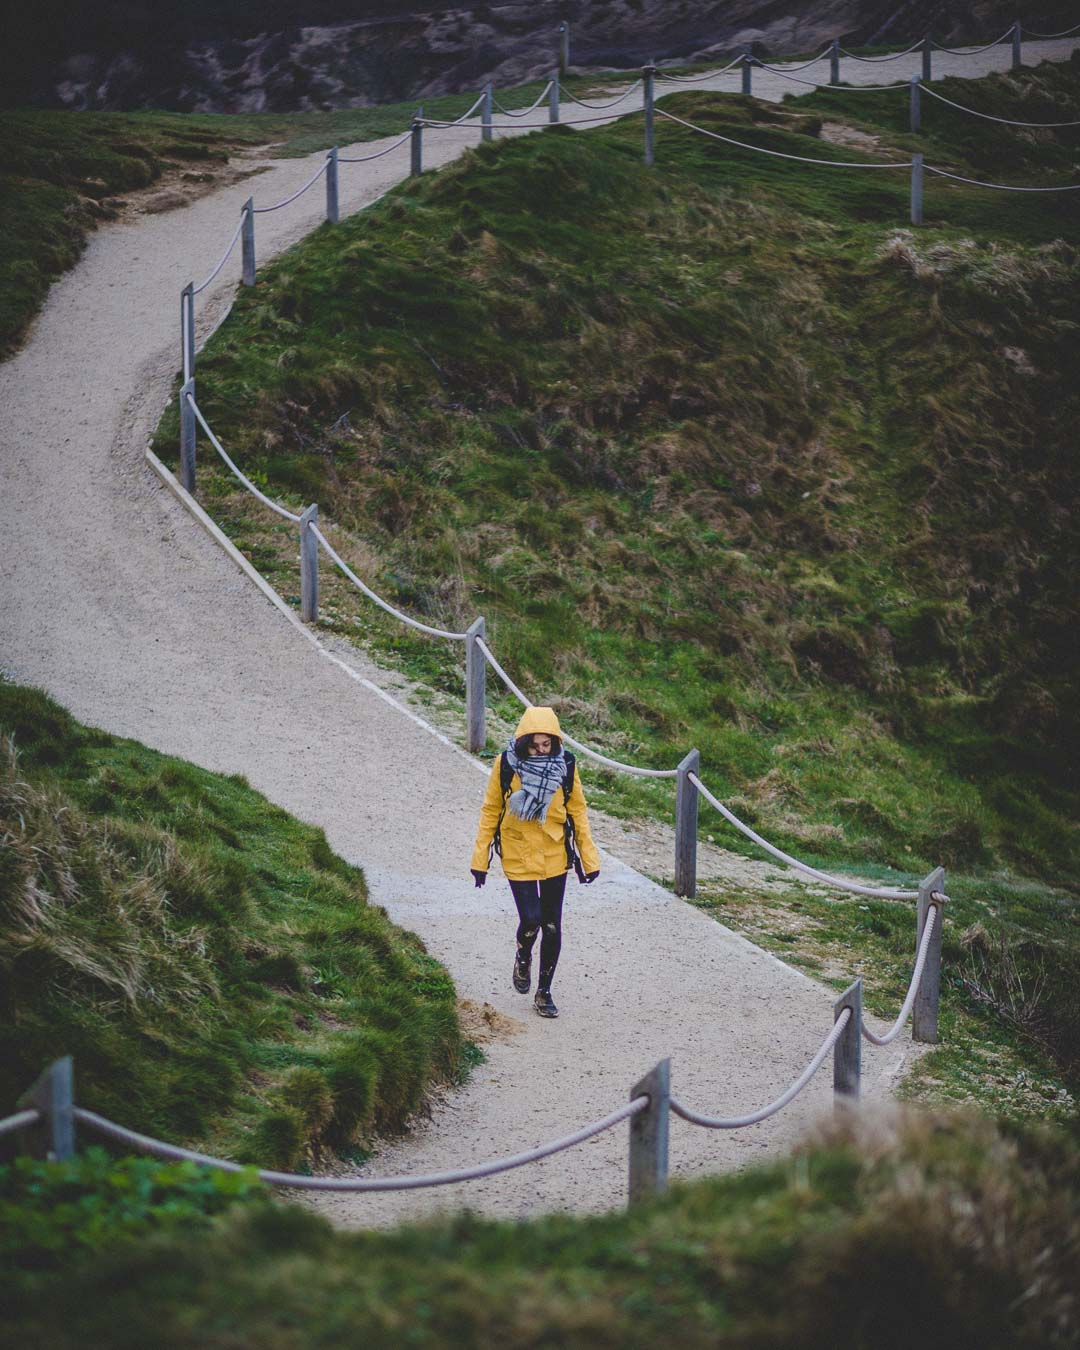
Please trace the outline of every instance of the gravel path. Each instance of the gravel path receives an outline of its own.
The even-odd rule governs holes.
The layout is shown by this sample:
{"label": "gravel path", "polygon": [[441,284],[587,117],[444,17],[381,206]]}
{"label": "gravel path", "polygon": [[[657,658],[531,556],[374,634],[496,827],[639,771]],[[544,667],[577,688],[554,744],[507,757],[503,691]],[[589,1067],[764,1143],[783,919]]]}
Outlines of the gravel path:
{"label": "gravel path", "polygon": [[[451,1168],[531,1146],[609,1111],[659,1058],[672,1055],[674,1090],[702,1111],[739,1112],[766,1102],[798,1073],[831,1024],[832,993],[714,922],[608,855],[595,888],[570,887],[565,950],[556,989],[564,1016],[542,1023],[509,985],[514,930],[509,890],[501,880],[474,891],[466,869],[483,780],[472,761],[372,687],[384,677],[355,653],[350,662],[371,684],[351,680],[267,603],[147,470],[142,456],[177,372],[178,291],[209,273],[235,224],[247,187],[218,192],[180,210],[102,229],[77,268],[55,285],[24,349],[0,368],[0,488],[4,533],[0,663],[15,679],[41,685],[82,719],[220,771],[239,771],[277,804],[325,828],[334,848],[366,869],[374,897],[446,962],[461,992],[501,1030],[487,1045],[488,1061],[420,1127],[377,1159],[379,1172]],[[494,1181],[443,1191],[328,1201],[325,1208],[343,1223],[369,1225],[464,1203],[491,1214],[518,1215],[556,1208],[592,1210],[620,1203],[624,1194],[625,1125],[572,1152]],[[673,1123],[672,1167],[680,1176],[731,1167],[788,1144],[831,1100],[827,1068],[791,1108],[761,1127],[721,1136]],[[265,259],[305,235],[321,218],[322,187],[283,211],[258,217],[258,255]],[[342,168],[342,210],[352,212],[375,199],[407,171],[408,146],[372,164]],[[274,161],[255,182],[258,203],[271,203],[300,187],[320,160]],[[235,257],[200,301],[199,332],[203,337],[227,310],[240,262]],[[888,1092],[911,1050],[902,1043],[866,1056],[869,1094]],[[429,168],[454,156],[466,137],[428,133],[424,157]],[[1005,49],[964,63],[965,73],[999,66]],[[787,84],[756,77],[757,93],[778,98]],[[855,66],[851,78],[876,77],[878,67]],[[909,74],[907,60],[886,67],[898,77]],[[1055,56],[1076,44],[1053,43]]]}

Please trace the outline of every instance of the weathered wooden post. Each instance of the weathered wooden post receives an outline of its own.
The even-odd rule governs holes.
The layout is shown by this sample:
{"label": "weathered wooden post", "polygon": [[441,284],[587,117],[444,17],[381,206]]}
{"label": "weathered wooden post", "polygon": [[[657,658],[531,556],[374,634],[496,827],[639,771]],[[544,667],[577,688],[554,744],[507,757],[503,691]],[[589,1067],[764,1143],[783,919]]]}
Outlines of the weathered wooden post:
{"label": "weathered wooden post", "polygon": [[333,146],[328,154],[328,164],[326,172],[326,220],[330,223],[339,223],[339,177],[338,146]]}
{"label": "weathered wooden post", "polygon": [[938,1043],[938,1017],[940,986],[945,873],[939,866],[927,876],[919,886],[916,941],[916,954],[921,944],[926,923],[931,910],[936,911],[933,931],[930,938],[925,964],[913,1007],[912,1032],[913,1040],[928,1043]]}
{"label": "weathered wooden post", "polygon": [[195,396],[195,382],[193,378],[186,381],[182,386],[179,393],[180,433],[180,483],[186,491],[194,495],[196,488],[196,449],[197,421],[191,401]]}
{"label": "weathered wooden post", "polygon": [[912,225],[921,225],[923,221],[923,195],[924,161],[922,153],[915,153],[912,160],[911,171],[910,216]]}
{"label": "weathered wooden post", "polygon": [[910,85],[910,131],[915,132],[921,131],[921,80],[919,75],[911,76]]}
{"label": "weathered wooden post", "polygon": [[484,85],[481,109],[482,141],[491,141],[492,137],[493,103],[493,86],[490,82]]}
{"label": "weathered wooden post", "polygon": [[40,1113],[39,1122],[25,1128],[24,1136],[27,1141],[27,1152],[37,1158],[52,1161],[63,1161],[75,1156],[75,1138],[73,1060],[68,1055],[52,1063],[18,1100],[19,1109],[36,1108]]}
{"label": "weathered wooden post", "polygon": [[830,73],[829,82],[832,86],[840,83],[840,48],[839,39],[834,39],[831,45],[830,52]]}
{"label": "weathered wooden post", "polygon": [[301,596],[301,619],[305,622],[316,623],[318,618],[318,541],[311,527],[318,524],[318,505],[313,503],[301,514],[299,524],[300,544]]}
{"label": "weathered wooden post", "polygon": [[851,1014],[844,1029],[835,1044],[833,1053],[834,1105],[837,1110],[859,1099],[861,1078],[862,1006],[862,977],[855,980],[834,1005],[834,1023],[847,1008]]}
{"label": "weathered wooden post", "polygon": [[243,207],[242,244],[242,281],[244,285],[251,286],[255,284],[256,278],[256,270],[253,198],[249,198]]}
{"label": "weathered wooden post", "polygon": [[411,125],[410,162],[410,176],[419,176],[422,172],[422,151],[423,109],[421,105],[416,111]]}
{"label": "weathered wooden post", "polygon": [[560,43],[559,68],[561,75],[565,78],[570,64],[570,27],[568,22],[562,21],[559,26]]}
{"label": "weathered wooden post", "polygon": [[1012,31],[1012,69],[1016,70],[1022,66],[1022,30],[1020,20],[1015,20]]}
{"label": "weathered wooden post", "polygon": [[466,632],[466,748],[472,753],[478,753],[483,750],[486,740],[486,661],[476,639],[485,638],[485,619],[481,616],[475,620]]}
{"label": "weathered wooden post", "polygon": [[654,97],[655,65],[647,65],[642,68],[643,89],[644,125],[645,142],[644,147],[644,164],[651,167],[654,163]]}
{"label": "weathered wooden post", "polygon": [[695,749],[688,753],[678,767],[676,785],[675,890],[676,895],[692,898],[696,895],[696,867],[698,808],[698,791],[688,776],[692,773],[697,775],[700,768],[700,752]]}
{"label": "weathered wooden post", "polygon": [[932,79],[932,40],[929,32],[923,40],[922,49],[922,80],[928,82]]}
{"label": "weathered wooden post", "polygon": [[754,60],[749,46],[745,46],[743,50],[741,70],[742,81],[741,86],[741,93],[748,96],[752,94],[752,71]]}
{"label": "weathered wooden post", "polygon": [[551,89],[549,95],[549,122],[555,124],[560,122],[560,81],[559,72],[555,71],[551,78]]}
{"label": "weathered wooden post", "polygon": [[631,1117],[629,1133],[629,1201],[631,1205],[664,1192],[667,1188],[668,1170],[670,1105],[670,1059],[664,1059],[631,1089],[630,1100],[646,1095],[650,1098],[648,1107]]}
{"label": "weathered wooden post", "polygon": [[194,330],[195,324],[195,300],[193,283],[189,283],[181,291],[181,325],[182,369],[184,383],[190,380],[194,377],[195,355]]}

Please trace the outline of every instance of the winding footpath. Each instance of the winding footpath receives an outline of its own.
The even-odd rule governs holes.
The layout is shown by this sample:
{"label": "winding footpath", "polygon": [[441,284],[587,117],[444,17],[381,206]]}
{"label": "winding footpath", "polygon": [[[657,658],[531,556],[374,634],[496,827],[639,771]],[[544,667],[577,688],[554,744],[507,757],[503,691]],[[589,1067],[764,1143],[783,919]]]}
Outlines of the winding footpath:
{"label": "winding footpath", "polygon": [[[632,1085],[663,1056],[673,1057],[673,1088],[688,1105],[710,1113],[746,1112],[771,1099],[798,1074],[831,1024],[834,994],[716,923],[609,855],[595,887],[568,889],[565,950],[556,985],[561,1019],[543,1023],[509,984],[514,930],[510,892],[500,877],[478,892],[468,876],[469,853],[484,781],[474,762],[377,686],[387,678],[353,652],[354,680],[274,609],[159,483],[143,456],[177,370],[178,297],[183,284],[206,276],[232,232],[248,187],[230,187],[181,209],[100,230],[77,268],[56,284],[23,350],[0,368],[0,495],[3,529],[0,665],[14,679],[40,685],[84,720],[219,771],[241,772],[276,804],[325,828],[333,848],[366,870],[373,897],[446,963],[463,998],[493,1005],[513,1032],[487,1045],[488,1061],[407,1137],[383,1150],[372,1171],[411,1174],[464,1166],[561,1136],[626,1101]],[[365,1226],[462,1206],[506,1217],[557,1209],[592,1211],[623,1203],[627,1133],[624,1125],[568,1153],[486,1182],[395,1195],[326,1198],[322,1206],[340,1223]],[[672,1123],[672,1171],[681,1177],[735,1166],[786,1146],[832,1103],[828,1065],[790,1108],[763,1125],[724,1135]],[[258,254],[263,260],[296,242],[322,219],[322,184],[287,209],[258,217]],[[408,145],[373,164],[342,167],[342,214],[370,204],[408,171]],[[321,157],[271,162],[253,184],[259,205],[296,191],[318,166]],[[864,1058],[866,1095],[887,1094],[912,1051],[907,1038]],[[237,255],[199,301],[200,338],[226,314],[240,267]],[[882,67],[844,63],[844,79],[904,78],[916,70],[914,57]],[[426,133],[425,167],[449,161],[472,137]],[[1007,64],[1005,47],[968,59],[937,57],[975,74]],[[755,94],[775,99],[796,86],[755,71]],[[1026,45],[1027,60],[1067,56],[1075,42]],[[564,121],[596,115],[564,103]],[[381,147],[366,143],[341,152],[363,155]]]}

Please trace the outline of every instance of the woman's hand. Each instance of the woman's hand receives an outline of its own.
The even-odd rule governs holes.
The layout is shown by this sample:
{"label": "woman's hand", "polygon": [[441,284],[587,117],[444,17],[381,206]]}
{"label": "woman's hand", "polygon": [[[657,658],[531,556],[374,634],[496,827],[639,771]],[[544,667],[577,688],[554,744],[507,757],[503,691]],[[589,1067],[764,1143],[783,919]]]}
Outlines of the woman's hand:
{"label": "woman's hand", "polygon": [[584,880],[584,884],[592,884],[600,875],[599,869],[586,874]]}
{"label": "woman's hand", "polygon": [[473,877],[476,888],[481,888],[485,885],[487,878],[487,872],[474,869],[470,869]]}

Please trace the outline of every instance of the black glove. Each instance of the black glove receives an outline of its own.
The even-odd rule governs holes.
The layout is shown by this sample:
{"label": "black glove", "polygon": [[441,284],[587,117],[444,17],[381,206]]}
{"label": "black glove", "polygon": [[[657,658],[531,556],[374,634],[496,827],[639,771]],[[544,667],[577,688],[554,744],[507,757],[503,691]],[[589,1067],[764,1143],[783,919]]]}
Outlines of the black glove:
{"label": "black glove", "polygon": [[584,878],[584,884],[592,884],[600,875],[599,869],[586,874]]}
{"label": "black glove", "polygon": [[470,869],[475,883],[475,888],[481,888],[485,885],[487,878],[487,872],[474,869]]}

